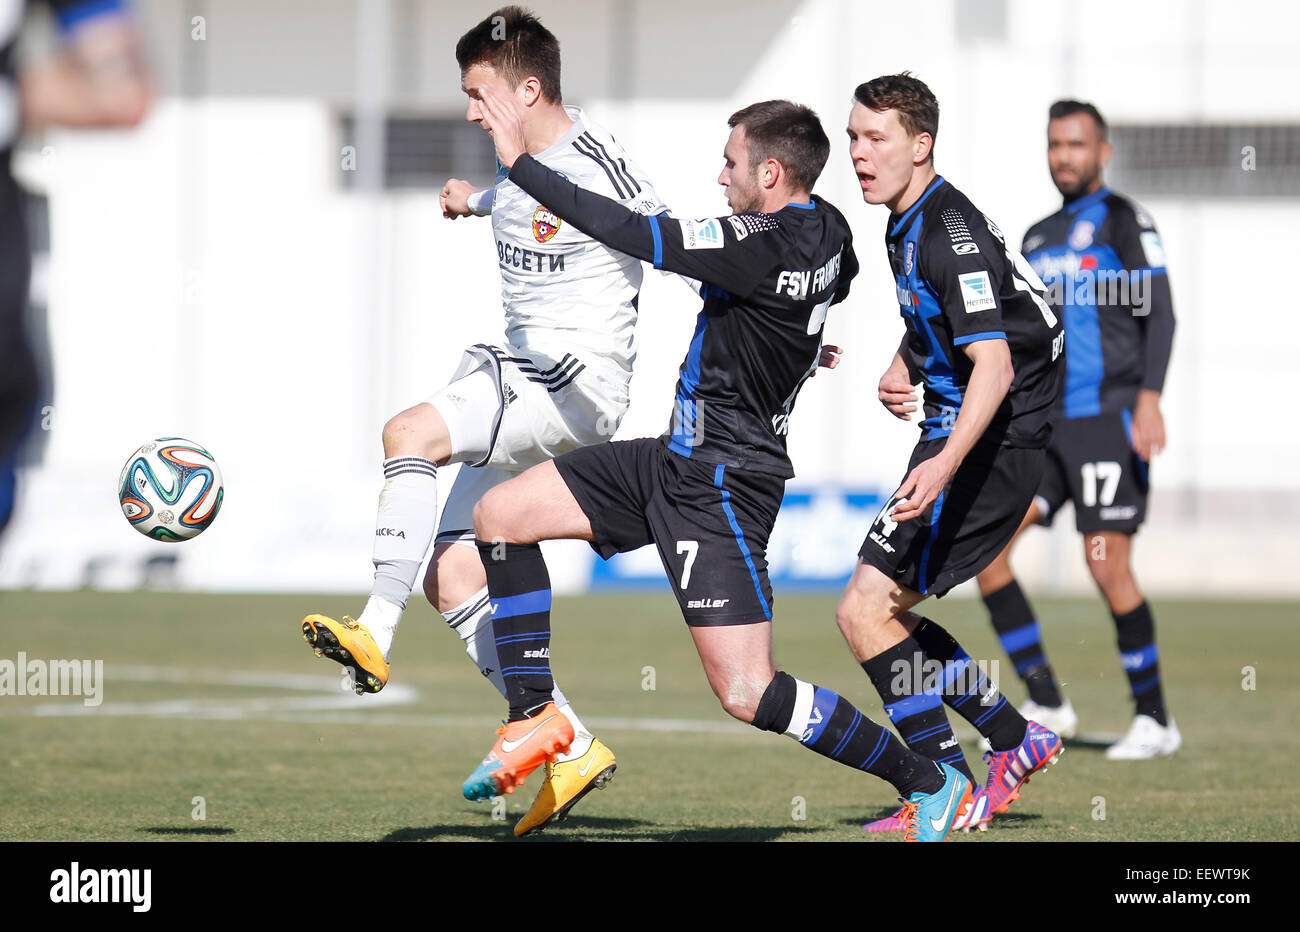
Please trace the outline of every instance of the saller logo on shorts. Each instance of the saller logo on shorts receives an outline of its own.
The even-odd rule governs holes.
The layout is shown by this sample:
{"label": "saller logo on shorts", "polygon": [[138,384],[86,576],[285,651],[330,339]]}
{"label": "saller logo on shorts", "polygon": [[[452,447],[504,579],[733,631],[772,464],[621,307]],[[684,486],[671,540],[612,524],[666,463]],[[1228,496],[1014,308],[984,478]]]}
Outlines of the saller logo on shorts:
{"label": "saller logo on shorts", "polygon": [[688,600],[686,607],[689,609],[697,609],[720,608],[726,605],[731,600],[727,599],[720,599],[704,598],[706,599]]}

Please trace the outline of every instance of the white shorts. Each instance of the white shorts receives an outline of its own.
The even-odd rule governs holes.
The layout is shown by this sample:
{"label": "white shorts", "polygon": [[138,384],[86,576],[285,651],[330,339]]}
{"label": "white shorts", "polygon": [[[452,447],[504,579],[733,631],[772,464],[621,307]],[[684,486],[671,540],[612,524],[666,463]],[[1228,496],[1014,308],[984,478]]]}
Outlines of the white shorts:
{"label": "white shorts", "polygon": [[450,461],[464,464],[446,501],[439,524],[436,541],[460,540],[473,545],[472,508],[487,490],[526,469],[567,452],[611,439],[628,405],[627,380],[590,367],[569,353],[555,360],[534,351],[528,356],[513,348],[478,344],[468,349],[450,383],[429,399],[447,424],[452,446]]}

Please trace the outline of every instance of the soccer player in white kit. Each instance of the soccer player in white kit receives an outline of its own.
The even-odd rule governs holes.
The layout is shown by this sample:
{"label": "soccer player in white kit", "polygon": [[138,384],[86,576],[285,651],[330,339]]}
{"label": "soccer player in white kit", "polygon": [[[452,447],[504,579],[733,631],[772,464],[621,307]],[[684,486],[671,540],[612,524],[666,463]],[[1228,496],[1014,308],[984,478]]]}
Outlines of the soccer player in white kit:
{"label": "soccer player in white kit", "polygon": [[[636,304],[643,273],[640,261],[606,247],[563,222],[500,173],[496,187],[477,193],[467,182],[451,179],[440,194],[445,217],[491,214],[506,317],[505,344],[470,346],[450,382],[433,396],[388,420],[383,432],[385,485],[380,495],[373,555],[375,576],[369,600],[357,621],[310,614],[301,625],[309,645],[350,669],[357,692],[378,692],[387,681],[393,636],[431,541],[436,548],[423,584],[427,596],[465,643],[468,655],[508,700],[492,631],[485,573],[475,546],[472,509],[486,491],[523,470],[568,451],[609,440],[626,410],[635,345]],[[589,121],[580,109],[561,104],[559,42],[533,15],[515,6],[493,12],[459,40],[456,53],[469,103],[466,119],[482,123],[481,91],[513,97],[524,116],[530,155],[575,183],[615,199],[641,214],[658,214],[665,210],[648,180],[606,131]],[[557,686],[553,701],[572,723],[576,738],[568,752],[547,766],[545,784],[514,832],[519,836],[564,816],[579,798],[607,781],[615,768],[614,754],[587,730]],[[438,466],[463,463],[435,529]]]}

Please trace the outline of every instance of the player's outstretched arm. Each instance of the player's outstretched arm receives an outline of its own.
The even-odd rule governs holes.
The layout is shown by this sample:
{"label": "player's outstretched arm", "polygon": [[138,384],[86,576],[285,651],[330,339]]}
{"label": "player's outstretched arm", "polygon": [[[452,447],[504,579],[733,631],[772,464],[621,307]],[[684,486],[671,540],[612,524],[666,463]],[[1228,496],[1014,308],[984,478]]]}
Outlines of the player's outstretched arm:
{"label": "player's outstretched arm", "polygon": [[152,96],[135,28],[122,4],[106,0],[92,16],[60,17],[62,48],[53,58],[24,68],[18,78],[23,125],[30,129],[51,125],[94,127],[135,126],[145,117]]}
{"label": "player's outstretched arm", "polygon": [[894,508],[891,519],[900,522],[919,516],[929,507],[948,484],[970,450],[981,437],[1006,397],[1014,376],[1009,346],[1004,339],[989,339],[964,345],[963,349],[974,365],[959,412],[943,450],[937,455],[919,464],[908,476],[893,497],[907,499]]}
{"label": "player's outstretched arm", "polygon": [[[743,242],[723,219],[679,221],[665,217],[639,214],[618,202],[572,184],[528,155],[522,125],[513,103],[484,91],[482,97],[487,125],[492,133],[499,161],[510,171],[509,179],[564,220],[605,245],[653,264],[654,268],[677,273],[740,295],[750,294],[777,260],[776,247],[765,236],[747,234]],[[700,245],[707,237],[708,247]]]}
{"label": "player's outstretched arm", "polygon": [[440,203],[444,217],[453,220],[463,216],[483,216],[491,213],[496,188],[491,188],[484,191],[474,188],[468,181],[452,178],[446,182],[440,192]]}

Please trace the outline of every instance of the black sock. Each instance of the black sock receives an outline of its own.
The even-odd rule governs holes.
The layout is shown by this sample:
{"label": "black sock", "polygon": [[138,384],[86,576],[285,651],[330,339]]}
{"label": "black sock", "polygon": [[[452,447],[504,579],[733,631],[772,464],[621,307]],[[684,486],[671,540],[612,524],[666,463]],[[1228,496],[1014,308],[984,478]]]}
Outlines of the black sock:
{"label": "black sock", "polygon": [[1159,670],[1158,655],[1155,642],[1154,621],[1147,602],[1143,601],[1137,608],[1123,615],[1111,613],[1116,626],[1117,640],[1123,666],[1129,681],[1136,708],[1136,714],[1149,715],[1164,727],[1168,724]]}
{"label": "black sock", "polygon": [[484,542],[479,540],[477,544],[486,573],[492,612],[492,623],[501,673],[505,683],[510,710],[509,721],[526,718],[551,700],[554,687],[549,658],[551,591],[547,569],[539,546]]}
{"label": "black sock", "polygon": [[973,775],[948,721],[941,697],[934,688],[934,673],[924,668],[925,655],[921,646],[910,636],[893,647],[862,663],[862,667],[879,693],[890,721],[911,750],[938,762],[954,767],[974,783]]}
{"label": "black sock", "polygon": [[1062,704],[1062,699],[1042,645],[1039,627],[1032,609],[1016,580],[982,598],[989,613],[992,624],[1017,673],[1024,682],[1031,700],[1042,706],[1057,707]]}
{"label": "black sock", "polygon": [[994,751],[1007,751],[1019,745],[1025,738],[1027,722],[944,628],[928,619],[922,619],[911,635],[930,659],[942,663],[943,679],[941,686],[943,701],[960,714],[988,740]]}
{"label": "black sock", "polygon": [[904,799],[916,792],[936,793],[946,782],[943,773],[934,762],[910,750],[884,728],[865,716],[833,691],[802,682],[783,672],[778,672],[761,698],[753,723],[757,728],[789,735],[811,750],[851,767],[864,770],[891,783]]}

